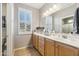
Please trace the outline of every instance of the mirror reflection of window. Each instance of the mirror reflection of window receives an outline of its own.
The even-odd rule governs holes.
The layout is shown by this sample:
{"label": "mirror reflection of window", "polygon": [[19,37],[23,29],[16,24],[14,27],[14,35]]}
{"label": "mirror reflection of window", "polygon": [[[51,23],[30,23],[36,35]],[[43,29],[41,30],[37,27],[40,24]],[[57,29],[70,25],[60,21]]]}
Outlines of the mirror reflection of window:
{"label": "mirror reflection of window", "polygon": [[43,22],[44,22],[45,31],[46,30],[51,32],[52,30],[52,16],[48,16],[46,17],[45,17]]}
{"label": "mirror reflection of window", "polygon": [[54,16],[52,16],[52,31],[55,31],[54,20]]}
{"label": "mirror reflection of window", "polygon": [[62,23],[62,32],[65,33],[69,33],[73,32],[73,17],[66,17],[68,18],[64,18],[62,21],[63,25]]}

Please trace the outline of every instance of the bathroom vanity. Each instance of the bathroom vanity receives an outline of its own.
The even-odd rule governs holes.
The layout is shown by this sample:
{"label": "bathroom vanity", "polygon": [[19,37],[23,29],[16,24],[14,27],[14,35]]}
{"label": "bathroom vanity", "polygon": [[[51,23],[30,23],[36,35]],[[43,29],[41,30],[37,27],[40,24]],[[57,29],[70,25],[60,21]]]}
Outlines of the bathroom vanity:
{"label": "bathroom vanity", "polygon": [[34,32],[32,37],[34,38],[32,40],[33,46],[41,55],[46,56],[78,56],[79,54],[79,42],[75,40],[66,39],[64,38],[58,37],[55,35],[56,36],[50,35],[52,36],[46,36],[46,35]]}

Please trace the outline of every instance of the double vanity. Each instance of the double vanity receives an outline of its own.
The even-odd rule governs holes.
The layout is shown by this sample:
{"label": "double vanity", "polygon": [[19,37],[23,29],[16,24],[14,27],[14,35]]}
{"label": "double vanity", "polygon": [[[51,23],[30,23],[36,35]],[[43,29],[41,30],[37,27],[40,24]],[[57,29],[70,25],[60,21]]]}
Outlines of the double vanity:
{"label": "double vanity", "polygon": [[[43,56],[79,56],[79,41],[77,35],[73,34],[75,35],[69,34],[66,35],[65,33],[64,35],[59,33],[58,34],[56,33],[57,34],[48,35],[48,36],[44,34],[40,33],[34,32],[32,36],[33,39],[32,40],[33,47]],[[71,35],[71,39],[70,37]]]}

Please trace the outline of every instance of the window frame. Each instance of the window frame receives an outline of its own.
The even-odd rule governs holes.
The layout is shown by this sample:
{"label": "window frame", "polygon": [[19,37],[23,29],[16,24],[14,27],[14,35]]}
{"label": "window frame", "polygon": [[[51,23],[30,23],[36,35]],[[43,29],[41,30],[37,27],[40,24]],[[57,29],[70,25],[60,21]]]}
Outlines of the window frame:
{"label": "window frame", "polygon": [[[19,7],[18,10],[18,34],[32,34],[32,11],[28,9]],[[20,18],[20,12],[21,10],[28,11],[31,15],[31,27],[30,31],[28,31],[22,32],[20,28],[20,21],[21,23]]]}

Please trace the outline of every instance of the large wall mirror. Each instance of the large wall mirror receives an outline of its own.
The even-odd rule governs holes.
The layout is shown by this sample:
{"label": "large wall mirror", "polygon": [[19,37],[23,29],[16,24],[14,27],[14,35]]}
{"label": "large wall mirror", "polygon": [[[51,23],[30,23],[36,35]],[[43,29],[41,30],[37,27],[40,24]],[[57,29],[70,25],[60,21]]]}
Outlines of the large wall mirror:
{"label": "large wall mirror", "polygon": [[[76,18],[74,16],[75,16],[75,12],[76,12],[77,7],[76,4],[74,4],[71,6],[67,4],[66,6],[68,6],[68,7],[62,7],[63,5],[62,3],[61,6],[62,8],[60,8],[61,9],[52,13],[52,12],[49,11],[49,16],[52,16],[52,23],[51,22],[49,17],[49,20],[47,21],[48,24],[50,22],[52,24],[52,32],[55,32],[55,33],[73,33],[73,31],[75,27],[73,27],[74,21],[73,20]],[[48,26],[45,23],[46,27]],[[77,26],[77,29],[78,29],[78,26]],[[76,31],[76,28],[75,31]],[[74,18],[74,19],[73,18]],[[78,21],[77,22],[78,22]],[[44,23],[44,22],[43,22]],[[76,25],[76,24],[75,25]]]}
{"label": "large wall mirror", "polygon": [[[60,21],[59,22],[55,20],[57,20],[57,19],[54,19],[54,16],[46,16],[48,17],[44,17],[43,20],[43,25],[45,29],[51,31],[51,32],[55,31],[57,33],[61,33],[59,32],[66,33],[73,33],[73,16],[64,17],[64,19],[62,16],[60,20],[59,18]],[[61,31],[60,29],[61,27]],[[55,24],[56,24],[56,25],[55,26]],[[59,26],[60,25],[62,26]],[[57,32],[57,30],[58,30],[58,31]]]}

